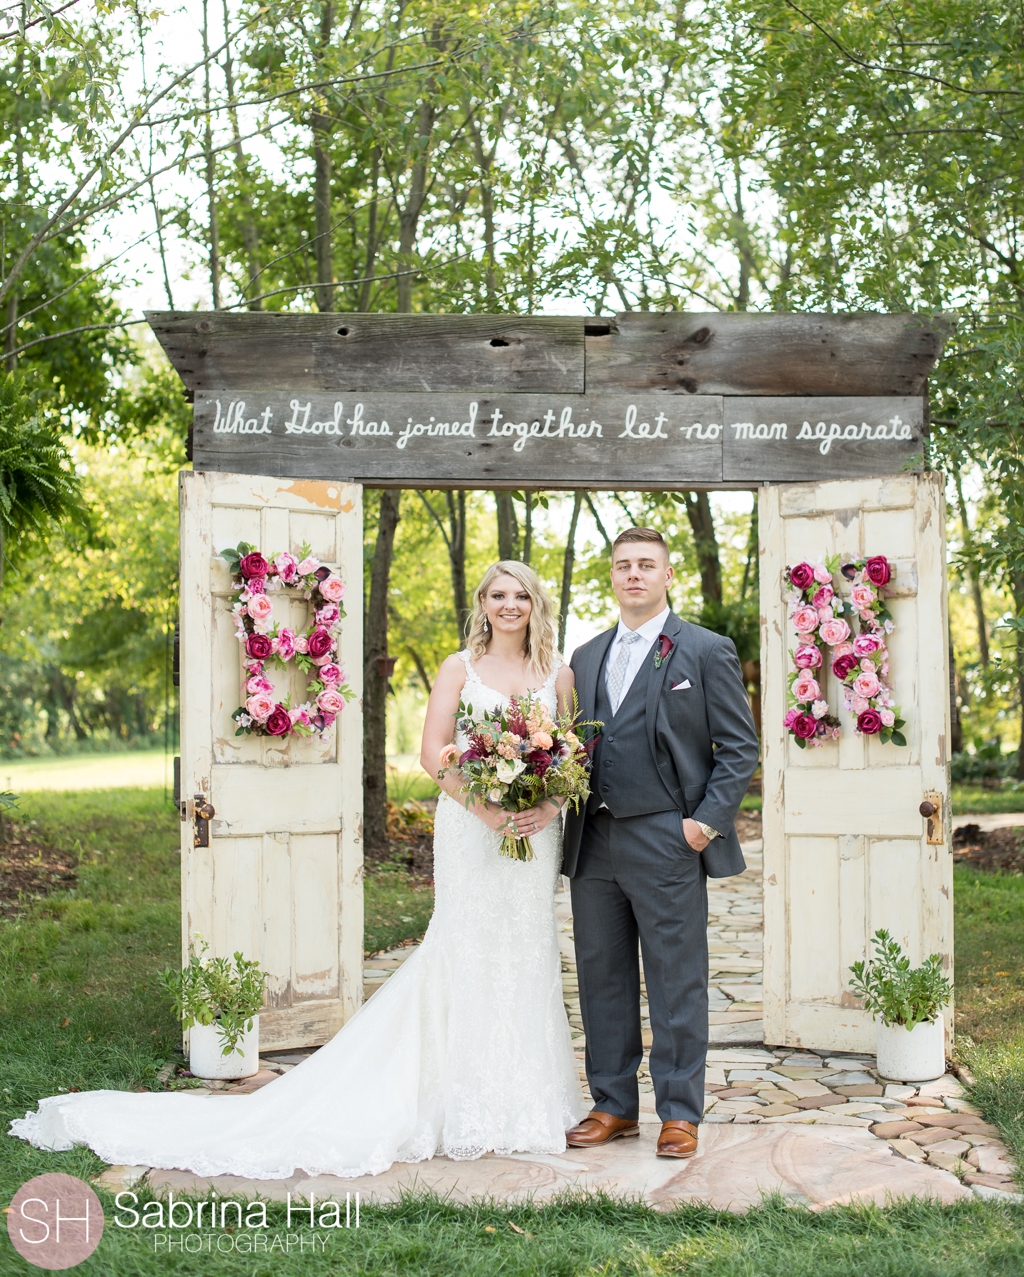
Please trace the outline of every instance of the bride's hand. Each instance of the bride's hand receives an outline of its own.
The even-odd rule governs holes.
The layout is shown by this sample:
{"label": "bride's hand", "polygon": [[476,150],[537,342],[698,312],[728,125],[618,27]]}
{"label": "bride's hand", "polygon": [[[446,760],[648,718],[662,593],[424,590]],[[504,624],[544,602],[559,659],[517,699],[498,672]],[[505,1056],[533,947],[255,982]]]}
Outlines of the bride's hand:
{"label": "bride's hand", "polygon": [[513,815],[517,834],[522,837],[531,837],[538,834],[557,818],[561,807],[553,801],[547,800],[536,806]]}

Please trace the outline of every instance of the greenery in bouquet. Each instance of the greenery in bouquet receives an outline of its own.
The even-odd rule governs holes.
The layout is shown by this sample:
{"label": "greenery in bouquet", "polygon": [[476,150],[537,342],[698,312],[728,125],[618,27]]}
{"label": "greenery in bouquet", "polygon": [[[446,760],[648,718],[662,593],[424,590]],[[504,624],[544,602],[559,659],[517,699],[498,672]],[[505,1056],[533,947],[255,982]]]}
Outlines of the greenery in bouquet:
{"label": "greenery in bouquet", "polygon": [[[578,703],[574,693],[572,713],[553,716],[537,696],[512,697],[505,709],[476,714],[472,705],[460,700],[456,728],[468,739],[468,747],[461,751],[457,745],[447,745],[441,757],[442,770],[460,778],[462,792],[473,802],[491,802],[512,813],[524,811],[543,801],[561,798],[576,811],[589,795],[590,754],[602,723],[578,719]],[[527,862],[535,856],[530,838],[508,833],[502,837],[501,855]]]}
{"label": "greenery in bouquet", "polygon": [[239,951],[233,955],[234,967],[230,959],[206,957],[208,946],[204,940],[199,952],[190,946],[190,962],[182,969],[166,968],[159,976],[160,983],[170,996],[183,1028],[216,1023],[223,1042],[222,1054],[243,1053],[240,1043],[243,1033],[251,1031],[254,1017],[262,1008],[267,974],[261,970],[258,962],[245,959]]}
{"label": "greenery in bouquet", "polygon": [[879,929],[873,938],[876,955],[874,960],[855,962],[850,969],[853,975],[850,985],[857,996],[863,998],[865,1009],[888,1026],[902,1025],[911,1031],[919,1023],[932,1022],[952,997],[951,982],[942,974],[940,957],[936,954],[930,955],[921,967],[911,969],[910,959],[887,930]]}

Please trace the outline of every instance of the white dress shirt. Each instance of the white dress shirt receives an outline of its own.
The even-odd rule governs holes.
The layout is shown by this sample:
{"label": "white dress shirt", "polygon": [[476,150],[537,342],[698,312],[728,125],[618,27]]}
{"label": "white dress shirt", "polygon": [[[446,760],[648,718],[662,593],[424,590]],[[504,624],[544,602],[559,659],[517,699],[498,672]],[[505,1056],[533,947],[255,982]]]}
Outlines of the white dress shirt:
{"label": "white dress shirt", "polygon": [[[619,706],[624,700],[630,687],[658,636],[663,630],[671,609],[666,606],[664,610],[638,627],[634,632],[640,635],[641,641],[635,642],[629,647],[629,662],[626,668],[620,695]],[[629,632],[629,628],[620,618],[615,635],[608,651],[604,668],[606,688],[610,692],[608,685],[608,675],[614,665],[623,634]],[[613,712],[617,711],[618,706],[613,706]]]}

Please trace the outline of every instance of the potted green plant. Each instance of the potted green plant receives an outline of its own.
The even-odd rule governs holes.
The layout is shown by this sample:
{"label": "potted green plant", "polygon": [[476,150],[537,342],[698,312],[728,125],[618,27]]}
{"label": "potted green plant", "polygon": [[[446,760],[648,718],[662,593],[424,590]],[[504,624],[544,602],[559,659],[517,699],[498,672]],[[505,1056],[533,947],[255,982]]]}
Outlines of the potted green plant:
{"label": "potted green plant", "polygon": [[167,969],[160,974],[161,983],[171,997],[176,1012],[189,1036],[189,1067],[194,1076],[212,1079],[251,1077],[259,1068],[259,1010],[263,1004],[266,975],[257,962],[245,959],[239,951],[231,959],[207,957],[208,945],[203,940],[198,954],[191,945],[189,963],[181,970]]}
{"label": "potted green plant", "polygon": [[865,1007],[879,1023],[877,1029],[877,1065],[880,1076],[897,1081],[916,1082],[933,1080],[945,1072],[944,1025],[941,1009],[951,1000],[952,986],[941,970],[941,957],[931,954],[922,966],[912,969],[909,958],[887,930],[881,928],[873,935],[876,959],[854,963],[850,969],[854,975],[850,983],[854,992],[863,999]]}

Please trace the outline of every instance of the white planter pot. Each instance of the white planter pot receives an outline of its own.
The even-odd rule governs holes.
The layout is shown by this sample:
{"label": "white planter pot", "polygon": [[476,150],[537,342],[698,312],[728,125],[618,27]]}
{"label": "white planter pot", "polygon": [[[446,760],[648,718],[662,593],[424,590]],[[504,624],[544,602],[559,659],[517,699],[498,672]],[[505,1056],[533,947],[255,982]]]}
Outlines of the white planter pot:
{"label": "white planter pot", "polygon": [[224,1040],[217,1024],[207,1025],[193,1024],[189,1030],[189,1069],[197,1077],[209,1079],[237,1079],[254,1075],[259,1070],[259,1015],[253,1017],[253,1029],[242,1034],[238,1044],[242,1050],[242,1055],[236,1050],[223,1055]]}
{"label": "white planter pot", "polygon": [[921,1022],[910,1031],[900,1025],[877,1024],[877,1068],[881,1077],[900,1082],[920,1082],[934,1080],[945,1073],[944,1030],[943,1016],[939,1014],[933,1022]]}

